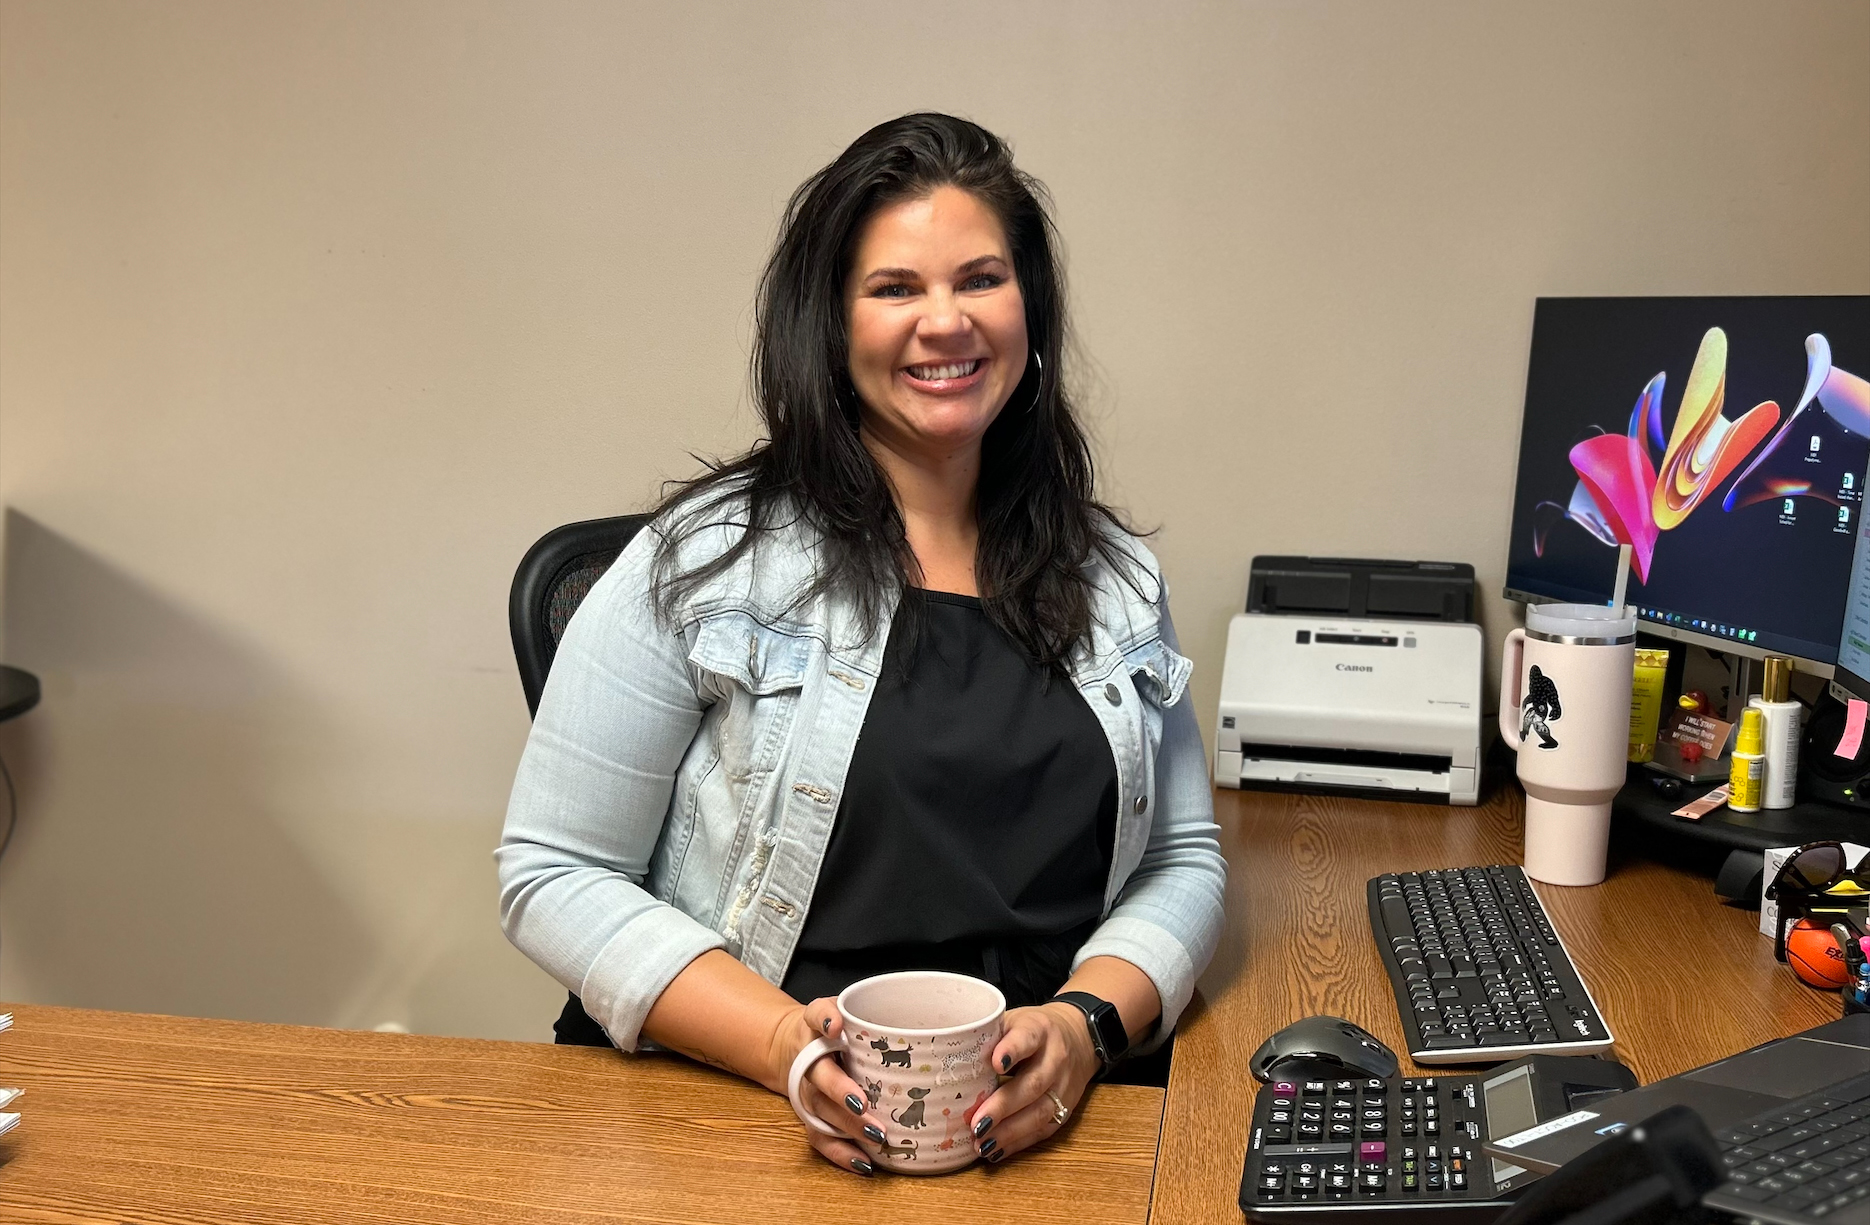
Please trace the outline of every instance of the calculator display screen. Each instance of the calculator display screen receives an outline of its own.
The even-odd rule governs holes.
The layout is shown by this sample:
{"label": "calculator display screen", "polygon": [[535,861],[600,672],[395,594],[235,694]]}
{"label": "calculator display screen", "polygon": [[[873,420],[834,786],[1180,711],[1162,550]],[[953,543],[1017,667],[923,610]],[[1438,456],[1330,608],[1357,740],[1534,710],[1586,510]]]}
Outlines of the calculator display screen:
{"label": "calculator display screen", "polygon": [[[1537,1122],[1531,1079],[1531,1068],[1523,1066],[1509,1073],[1483,1082],[1481,1086],[1486,1115],[1488,1136],[1495,1139],[1510,1136],[1534,1126]],[[1497,1185],[1503,1183],[1524,1170],[1494,1157],[1492,1174]]]}

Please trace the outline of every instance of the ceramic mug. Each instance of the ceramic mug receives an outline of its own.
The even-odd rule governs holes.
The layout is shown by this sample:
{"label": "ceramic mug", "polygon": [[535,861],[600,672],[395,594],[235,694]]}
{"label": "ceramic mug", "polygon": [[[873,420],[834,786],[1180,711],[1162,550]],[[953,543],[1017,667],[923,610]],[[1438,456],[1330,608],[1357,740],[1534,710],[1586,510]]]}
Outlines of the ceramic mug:
{"label": "ceramic mug", "polygon": [[883,1145],[859,1142],[880,1165],[908,1174],[942,1174],[963,1168],[977,1157],[967,1119],[999,1084],[989,1058],[1004,1032],[1005,999],[990,983],[963,975],[938,971],[903,971],[866,978],[846,988],[836,1000],[843,1027],[839,1037],[815,1039],[798,1054],[790,1070],[787,1096],[804,1124],[826,1135],[845,1135],[805,1110],[799,1092],[804,1075],[818,1059],[836,1055],[863,1091],[872,1112],[888,1121]]}
{"label": "ceramic mug", "polygon": [[1525,628],[1511,630],[1504,643],[1499,720],[1503,740],[1517,754],[1517,774],[1526,792],[1524,868],[1532,879],[1559,885],[1592,885],[1605,878],[1612,799],[1625,782],[1634,666],[1635,619],[1628,607],[1553,604],[1527,606]]}

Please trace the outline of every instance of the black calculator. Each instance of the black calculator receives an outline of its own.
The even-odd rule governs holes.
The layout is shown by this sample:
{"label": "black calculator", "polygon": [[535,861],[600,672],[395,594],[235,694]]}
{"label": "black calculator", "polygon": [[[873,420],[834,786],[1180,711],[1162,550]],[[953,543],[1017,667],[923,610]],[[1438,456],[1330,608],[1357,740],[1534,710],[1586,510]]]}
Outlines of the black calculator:
{"label": "black calculator", "polygon": [[1240,1195],[1240,1205],[1251,1220],[1289,1223],[1310,1219],[1348,1225],[1362,1214],[1393,1216],[1399,1206],[1420,1209],[1411,1220],[1494,1219],[1537,1174],[1489,1159],[1480,1151],[1487,1130],[1478,1074],[1422,1078],[1273,1080],[1258,1091]]}

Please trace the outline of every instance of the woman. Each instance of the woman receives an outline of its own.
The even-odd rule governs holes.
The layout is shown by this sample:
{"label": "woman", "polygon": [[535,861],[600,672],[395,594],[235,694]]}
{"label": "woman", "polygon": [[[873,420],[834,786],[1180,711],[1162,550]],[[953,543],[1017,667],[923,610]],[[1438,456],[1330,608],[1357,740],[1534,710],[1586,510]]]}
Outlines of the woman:
{"label": "woman", "polygon": [[[498,856],[507,936],[573,992],[560,1039],[594,1023],[621,1049],[664,1046],[782,1091],[791,1061],[812,1037],[839,1030],[834,996],[852,980],[900,968],[947,968],[993,980],[1009,996],[1006,1031],[992,1058],[1008,1076],[970,1120],[978,1150],[995,1162],[1056,1132],[1097,1074],[1166,1040],[1216,942],[1224,884],[1203,754],[1155,560],[1094,497],[1090,455],[1064,392],[1065,299],[1040,187],[1014,167],[1005,143],[972,122],[915,114],[872,129],[795,193],[759,291],[754,391],[770,440],[678,489],[587,597],[563,638],[519,771]],[[890,1127],[833,1059],[818,1061],[807,1078],[806,1101],[845,1137],[807,1136],[828,1160],[867,1175]]]}

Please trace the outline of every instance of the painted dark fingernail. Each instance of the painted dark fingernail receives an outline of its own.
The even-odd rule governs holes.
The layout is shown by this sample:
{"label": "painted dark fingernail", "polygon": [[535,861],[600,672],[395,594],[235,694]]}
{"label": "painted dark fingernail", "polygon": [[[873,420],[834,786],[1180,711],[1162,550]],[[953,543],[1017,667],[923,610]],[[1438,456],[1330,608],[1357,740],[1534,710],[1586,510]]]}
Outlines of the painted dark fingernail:
{"label": "painted dark fingernail", "polygon": [[980,1146],[980,1152],[982,1156],[986,1156],[991,1158],[998,1146],[997,1140],[992,1138],[987,1138]]}
{"label": "painted dark fingernail", "polygon": [[862,1130],[865,1137],[880,1145],[885,1143],[885,1134],[880,1128],[873,1124],[865,1124]]}
{"label": "painted dark fingernail", "polygon": [[829,1033],[828,1032],[831,1021],[828,1016],[824,1021],[821,1028],[823,1032]]}
{"label": "painted dark fingernail", "polygon": [[865,1108],[864,1101],[855,1094],[848,1094],[844,1100],[848,1108],[853,1114],[862,1115]]}
{"label": "painted dark fingernail", "polygon": [[851,1162],[852,1168],[861,1174],[867,1176],[872,1176],[875,1172],[874,1167],[871,1163],[862,1158],[854,1158]]}
{"label": "painted dark fingernail", "polygon": [[1010,1055],[1003,1055],[1001,1061],[1002,1073],[1009,1071],[1011,1066],[1012,1061]]}
{"label": "painted dark fingernail", "polygon": [[1003,1160],[1006,1155],[1005,1150],[999,1149],[987,1155],[986,1159],[991,1163],[996,1164]]}
{"label": "painted dark fingernail", "polygon": [[993,1125],[993,1120],[991,1116],[982,1116],[977,1122],[973,1129],[973,1133],[976,1138],[983,1136]]}

